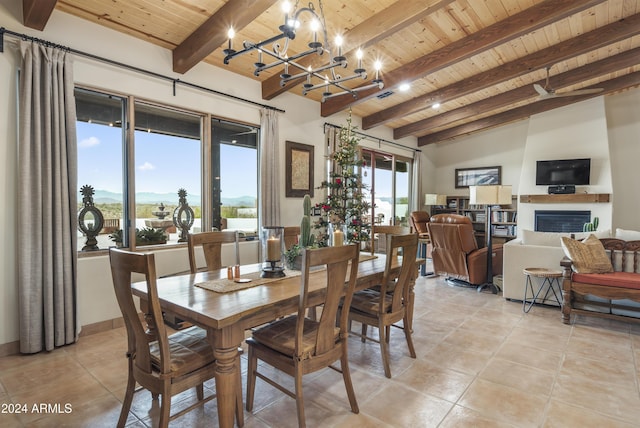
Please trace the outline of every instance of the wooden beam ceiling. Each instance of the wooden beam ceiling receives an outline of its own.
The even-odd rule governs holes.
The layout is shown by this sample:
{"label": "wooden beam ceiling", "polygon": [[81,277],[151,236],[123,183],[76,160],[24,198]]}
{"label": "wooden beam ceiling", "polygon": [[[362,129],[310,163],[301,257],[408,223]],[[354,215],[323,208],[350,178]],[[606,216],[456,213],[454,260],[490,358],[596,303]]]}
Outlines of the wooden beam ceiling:
{"label": "wooden beam ceiling", "polygon": [[[442,114],[410,124],[394,130],[394,138],[400,138],[395,134],[397,130],[400,135],[412,135],[423,136],[431,134],[428,130],[434,129],[444,126],[453,124],[458,121],[477,115],[531,99],[537,95],[532,85],[527,85]],[[550,86],[555,90],[626,68],[640,63],[640,47],[619,54],[551,77]],[[543,86],[547,83],[543,80],[536,83]]]}
{"label": "wooden beam ceiling", "polygon": [[616,92],[634,86],[640,85],[640,70],[623,76],[599,83],[591,87],[603,88],[603,91],[598,93],[572,97],[561,97],[544,100],[471,122],[418,138],[418,145],[421,146],[435,143],[461,136],[530,117],[532,115],[537,114],[598,96],[601,96]]}
{"label": "wooden beam ceiling", "polygon": [[173,71],[180,73],[185,73],[227,41],[229,28],[233,27],[236,32],[248,25],[278,0],[234,0],[226,3],[213,15],[191,34],[179,45],[173,51]]}
{"label": "wooden beam ceiling", "polygon": [[[546,0],[506,19],[489,26],[465,38],[461,39],[391,71],[383,74],[385,85],[384,92],[403,82],[410,82],[440,70],[455,63],[514,39],[603,2],[605,0]],[[335,97],[324,102],[321,106],[321,116],[326,117],[369,99],[383,90],[374,89],[360,92],[357,100],[349,96]]]}
{"label": "wooden beam ceiling", "polygon": [[[529,73],[534,70],[545,68],[561,61],[589,52],[635,35],[640,34],[640,13],[633,16],[570,39],[483,73],[405,102],[363,118],[363,129],[367,129],[381,124],[393,118],[404,116],[430,107],[431,103],[435,101],[443,103]],[[394,137],[399,138],[420,132],[423,128],[417,122],[394,130]],[[597,76],[595,68],[593,77]]]}
{"label": "wooden beam ceiling", "polygon": [[[389,7],[376,14],[353,28],[345,34],[345,43],[343,47],[343,55],[347,56],[358,48],[365,48],[377,43],[402,29],[442,8],[453,2],[455,0],[431,0],[427,1],[399,0]],[[270,100],[303,82],[304,78],[291,81],[283,86],[279,83],[281,71],[268,78],[262,82],[262,99]],[[317,55],[303,57],[299,62],[302,65],[315,67],[320,65],[327,60]]]}
{"label": "wooden beam ceiling", "polygon": [[[516,77],[524,75],[534,70],[548,67],[556,63],[636,35],[640,33],[640,15],[636,15],[614,23],[534,53],[496,68],[432,92],[412,99],[363,118],[363,129],[368,129],[385,123],[396,118],[405,116],[429,108],[432,103],[436,101],[442,103],[492,86]],[[405,130],[398,131],[396,137],[409,135],[416,131],[406,132],[409,128],[401,127]]]}
{"label": "wooden beam ceiling", "polygon": [[23,12],[23,24],[27,27],[42,31],[45,27],[58,0],[22,0]]}

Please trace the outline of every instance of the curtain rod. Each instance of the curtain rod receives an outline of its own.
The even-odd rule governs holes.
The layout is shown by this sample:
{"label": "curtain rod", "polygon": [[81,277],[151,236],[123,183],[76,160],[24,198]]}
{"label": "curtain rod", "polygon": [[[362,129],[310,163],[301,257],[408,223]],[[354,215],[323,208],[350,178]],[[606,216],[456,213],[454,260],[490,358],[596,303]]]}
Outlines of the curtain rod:
{"label": "curtain rod", "polygon": [[285,110],[233,95],[224,93],[216,90],[192,83],[130,65],[71,48],[41,39],[9,30],[4,27],[0,27],[0,53],[4,51],[4,35],[6,34],[23,40],[32,41],[42,45],[62,49],[77,55],[123,68],[153,77],[162,80],[172,81],[173,87],[173,95],[176,96],[176,85],[180,84],[188,87],[246,103],[280,112],[285,114]]}
{"label": "curtain rod", "polygon": [[[367,134],[358,131],[354,131],[355,133],[371,140],[375,142],[376,141],[379,143],[384,143],[400,147],[406,150],[417,152],[422,152],[422,150],[420,149],[410,147],[391,141],[387,140]],[[331,123],[325,122],[323,127],[329,127],[341,129],[344,127],[337,125]]]}

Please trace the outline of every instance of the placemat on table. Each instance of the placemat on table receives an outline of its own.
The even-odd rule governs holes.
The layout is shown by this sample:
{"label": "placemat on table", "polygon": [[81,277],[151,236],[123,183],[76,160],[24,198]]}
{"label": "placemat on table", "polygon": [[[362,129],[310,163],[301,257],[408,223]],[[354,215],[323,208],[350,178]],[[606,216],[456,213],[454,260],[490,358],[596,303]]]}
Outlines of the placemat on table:
{"label": "placemat on table", "polygon": [[[251,279],[251,282],[239,283],[226,278],[210,280],[194,284],[196,286],[212,291],[220,293],[227,293],[261,285],[282,279],[283,278],[260,278],[261,272],[250,273],[241,275],[241,279]],[[300,271],[285,270],[286,277],[291,277],[300,276]]]}

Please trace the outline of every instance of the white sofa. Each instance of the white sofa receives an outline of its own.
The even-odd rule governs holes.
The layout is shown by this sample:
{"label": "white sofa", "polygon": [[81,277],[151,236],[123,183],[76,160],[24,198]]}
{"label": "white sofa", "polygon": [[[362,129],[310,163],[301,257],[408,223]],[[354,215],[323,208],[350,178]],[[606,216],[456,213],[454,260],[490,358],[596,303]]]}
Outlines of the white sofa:
{"label": "white sofa", "polygon": [[[503,249],[503,298],[510,300],[522,301],[525,293],[525,276],[522,269],[533,267],[546,268],[561,271],[560,262],[564,256],[560,237],[571,235],[567,233],[538,232],[523,230],[521,236],[504,244]],[[550,291],[543,303],[558,306],[553,295]],[[610,237],[610,230],[594,232],[598,238]],[[587,236],[587,233],[575,233],[576,239],[581,239]],[[540,297],[544,296],[548,287],[541,291]],[[537,291],[538,284],[534,283],[534,290]],[[535,282],[541,279],[531,278]],[[559,299],[563,298],[558,294]]]}

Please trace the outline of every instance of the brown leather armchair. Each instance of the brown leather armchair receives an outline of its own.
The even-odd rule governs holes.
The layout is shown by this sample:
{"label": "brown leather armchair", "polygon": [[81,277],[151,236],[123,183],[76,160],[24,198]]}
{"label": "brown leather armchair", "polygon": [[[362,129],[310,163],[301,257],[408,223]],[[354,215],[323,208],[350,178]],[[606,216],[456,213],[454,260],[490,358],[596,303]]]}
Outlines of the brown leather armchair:
{"label": "brown leather armchair", "polygon": [[[487,281],[487,248],[478,248],[473,226],[470,219],[464,216],[455,214],[439,214],[431,217],[430,221],[427,225],[433,248],[432,257],[434,269],[437,274],[464,281],[473,285],[481,285]],[[493,245],[493,256],[492,263],[494,276],[502,273],[502,244]]]}
{"label": "brown leather armchair", "polygon": [[429,222],[430,216],[428,212],[424,211],[414,211],[410,213],[410,225],[416,233],[418,233],[421,238],[426,234],[427,238],[428,236],[427,223]]}

